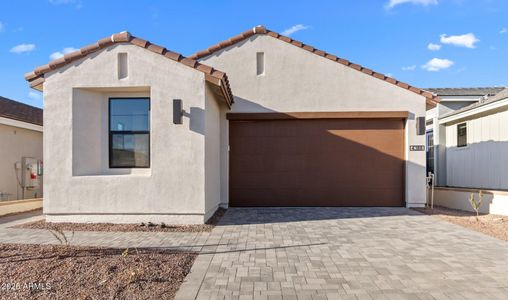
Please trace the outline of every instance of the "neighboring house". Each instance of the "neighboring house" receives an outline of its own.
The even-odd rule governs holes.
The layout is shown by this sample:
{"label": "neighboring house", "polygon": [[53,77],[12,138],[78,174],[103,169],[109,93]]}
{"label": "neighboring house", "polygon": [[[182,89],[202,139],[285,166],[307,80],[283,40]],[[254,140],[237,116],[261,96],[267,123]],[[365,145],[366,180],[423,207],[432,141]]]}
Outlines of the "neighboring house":
{"label": "neighboring house", "polygon": [[[478,191],[483,189],[484,195],[480,212],[485,213],[508,215],[508,88],[494,88],[452,89],[433,90],[440,96],[441,101],[428,118],[428,139],[432,146],[432,135],[436,142],[434,146],[435,151],[435,172],[437,176],[434,200],[434,204],[457,209],[473,210],[469,201],[469,196],[473,193],[478,201]],[[456,104],[457,99],[469,99],[474,101],[468,102],[463,102],[449,110],[447,103]],[[427,164],[431,165],[432,157]],[[441,110],[441,113],[434,113]]]}
{"label": "neighboring house", "polygon": [[508,89],[504,89],[496,95],[444,115],[439,120],[439,124],[445,128],[446,152],[446,182],[445,186],[500,190],[508,190]]}
{"label": "neighboring house", "polygon": [[219,206],[395,206],[422,207],[425,203],[425,153],[421,146],[425,144],[425,128],[424,121],[426,109],[435,106],[439,99],[432,94],[258,26],[188,58],[124,32],[113,35],[49,63],[25,75],[31,86],[44,92],[45,110],[45,186],[44,211],[49,221],[93,222],[129,222],[204,223]]}
{"label": "neighboring house", "polygon": [[35,175],[38,181],[38,186],[23,188],[22,168],[23,158],[33,158],[35,161],[42,160],[43,136],[43,113],[42,109],[34,107],[2,97],[0,97],[0,200],[9,200],[24,199],[42,197],[42,185],[39,177],[40,173]]}
{"label": "neighboring house", "polygon": [[436,94],[440,98],[440,102],[433,108],[428,110],[426,115],[427,137],[427,173],[430,172],[435,175],[435,184],[438,186],[444,186],[448,185],[447,181],[446,148],[446,141],[445,126],[439,122],[439,119],[446,115],[495,95],[504,89],[502,87],[479,87],[475,88],[430,88],[426,90]]}

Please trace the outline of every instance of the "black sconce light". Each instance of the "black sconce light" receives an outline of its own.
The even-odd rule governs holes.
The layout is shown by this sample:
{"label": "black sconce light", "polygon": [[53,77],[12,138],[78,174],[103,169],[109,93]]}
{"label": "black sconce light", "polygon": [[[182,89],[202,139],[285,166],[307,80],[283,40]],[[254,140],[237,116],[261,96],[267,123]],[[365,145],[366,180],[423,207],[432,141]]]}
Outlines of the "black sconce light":
{"label": "black sconce light", "polygon": [[182,100],[180,99],[174,99],[173,102],[173,123],[176,124],[182,124],[183,122],[183,117]]}
{"label": "black sconce light", "polygon": [[416,120],[416,127],[417,135],[425,135],[426,129],[426,122],[425,117],[417,117]]}

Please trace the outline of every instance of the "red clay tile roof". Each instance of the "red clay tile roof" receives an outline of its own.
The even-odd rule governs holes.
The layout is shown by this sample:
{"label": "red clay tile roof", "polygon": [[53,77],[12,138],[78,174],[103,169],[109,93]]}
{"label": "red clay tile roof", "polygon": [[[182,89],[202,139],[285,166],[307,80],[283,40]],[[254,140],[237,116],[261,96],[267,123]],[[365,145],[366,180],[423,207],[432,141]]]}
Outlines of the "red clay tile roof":
{"label": "red clay tile roof", "polygon": [[62,57],[52,61],[47,64],[36,68],[31,72],[25,74],[25,79],[29,82],[30,87],[42,90],[44,81],[44,75],[49,72],[71,63],[92,53],[117,43],[130,43],[166,57],[167,58],[176,61],[200,71],[205,74],[205,80],[217,86],[222,94],[229,107],[233,102],[233,96],[227,76],[225,73],[186,57],[178,53],[173,52],[163,47],[153,44],[148,41],[133,36],[128,32],[124,31],[99,40],[95,43],[84,47],[78,50],[65,55]]}
{"label": "red clay tile roof", "polygon": [[0,117],[8,118],[19,121],[33,124],[43,126],[43,110],[32,106],[28,105],[6,98],[0,96]]}
{"label": "red clay tile roof", "polygon": [[364,67],[320,50],[285,36],[283,36],[278,33],[267,29],[263,26],[257,26],[252,29],[244,32],[229,39],[218,43],[209,47],[190,56],[191,59],[199,59],[208,56],[217,51],[233,45],[250,37],[256,34],[265,34],[283,41],[318,55],[352,68],[359,71],[385,81],[423,96],[426,97],[428,105],[435,106],[439,101],[438,96],[432,93],[412,86]]}

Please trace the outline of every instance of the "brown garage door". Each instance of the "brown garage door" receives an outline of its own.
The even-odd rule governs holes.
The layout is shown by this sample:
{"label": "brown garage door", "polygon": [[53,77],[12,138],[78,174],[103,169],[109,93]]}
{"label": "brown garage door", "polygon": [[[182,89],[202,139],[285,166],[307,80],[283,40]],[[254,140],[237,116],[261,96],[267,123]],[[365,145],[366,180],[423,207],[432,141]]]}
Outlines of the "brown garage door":
{"label": "brown garage door", "polygon": [[234,120],[230,117],[230,206],[404,206],[404,119],[371,118],[353,119],[332,119]]}

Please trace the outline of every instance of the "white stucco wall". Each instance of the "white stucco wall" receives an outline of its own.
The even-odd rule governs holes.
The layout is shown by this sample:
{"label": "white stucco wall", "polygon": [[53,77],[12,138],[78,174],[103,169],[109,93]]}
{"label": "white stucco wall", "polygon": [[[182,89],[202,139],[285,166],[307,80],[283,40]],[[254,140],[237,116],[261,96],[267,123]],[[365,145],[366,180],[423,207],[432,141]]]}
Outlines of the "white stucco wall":
{"label": "white stucco wall", "polygon": [[224,117],[224,112],[228,110],[225,103],[217,98],[208,86],[206,87],[205,116],[205,195],[206,199],[205,204],[205,219],[211,217],[221,202],[221,165],[223,162],[221,152],[225,148],[221,145],[224,141],[221,137],[221,118]]}
{"label": "white stucco wall", "polygon": [[[406,125],[406,156],[407,160],[406,181],[406,201],[409,206],[423,206],[425,202],[425,152],[408,152],[409,145],[425,145],[425,136],[416,136],[415,117],[425,116],[426,103],[424,97],[317,55],[266,35],[257,35],[202,59],[203,62],[227,73],[235,96],[235,103],[232,108],[232,112],[306,112],[329,111],[409,111],[410,115]],[[265,75],[256,75],[256,52],[264,52],[265,60]],[[223,181],[222,191],[227,190],[227,181]]]}
{"label": "white stucco wall", "polygon": [[[475,189],[467,189],[439,187],[440,188],[435,188],[434,195],[434,205],[473,212],[475,212],[469,201],[470,195],[473,193],[477,202],[479,199],[479,190]],[[487,191],[483,190],[483,200],[479,212],[485,214],[492,214],[508,216],[508,192],[500,191]]]}
{"label": "white stucco wall", "polygon": [[[492,189],[508,189],[508,130],[508,111],[505,110],[481,116],[476,116],[464,121],[451,123],[446,125],[446,152],[447,186]],[[467,138],[468,146],[457,148],[457,124],[467,122]]]}
{"label": "white stucco wall", "polygon": [[[220,174],[215,165],[205,168],[205,157],[217,157],[217,145],[213,144],[207,152],[204,132],[209,131],[218,138],[217,126],[213,125],[217,111],[211,100],[207,101],[204,74],[191,68],[139,47],[128,44],[117,44],[47,75],[44,85],[45,118],[44,155],[46,172],[45,185],[44,211],[49,221],[94,222],[134,222],[203,223],[208,206],[205,202],[205,191],[211,191],[210,199],[215,203],[220,197],[219,188],[205,182],[205,171]],[[134,96],[149,95],[151,104],[150,129],[151,165],[149,169],[118,169],[112,170],[108,168],[107,113],[107,102],[109,97],[120,96]],[[182,125],[174,125],[172,118],[172,99],[182,99],[185,112]],[[118,53],[128,53],[128,78],[118,79],[117,64]],[[213,113],[212,122],[207,122],[204,112],[208,105]]]}
{"label": "white stucco wall", "polygon": [[[0,124],[0,192],[10,194],[8,200],[22,199],[22,190],[17,181],[21,179],[21,170],[15,170],[14,166],[18,161],[21,166],[22,157],[32,157],[41,160],[43,155],[42,152],[43,147],[42,143],[43,135],[41,131],[32,130],[8,125]],[[25,199],[36,198],[42,196],[42,176],[40,179],[41,187],[25,191]],[[16,177],[17,171],[18,180]]]}

